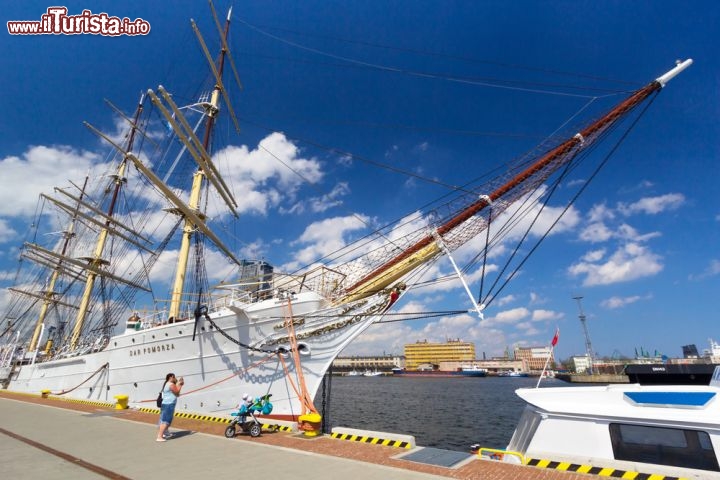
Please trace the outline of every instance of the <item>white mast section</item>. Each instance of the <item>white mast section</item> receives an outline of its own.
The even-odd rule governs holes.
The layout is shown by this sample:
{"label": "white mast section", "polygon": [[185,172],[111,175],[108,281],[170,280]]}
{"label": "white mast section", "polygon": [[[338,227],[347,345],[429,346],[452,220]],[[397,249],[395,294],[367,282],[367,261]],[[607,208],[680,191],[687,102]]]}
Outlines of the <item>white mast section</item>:
{"label": "white mast section", "polygon": [[692,59],[688,59],[684,61],[678,60],[676,67],[675,67],[663,75],[657,78],[656,80],[663,88],[672,79],[691,65],[692,65],[693,61]]}
{"label": "white mast section", "polygon": [[478,305],[473,296],[462,273],[458,267],[450,251],[446,246],[443,240],[435,229],[432,233],[441,249],[448,257],[470,300],[480,319],[483,320],[484,316],[483,311],[486,305]]}

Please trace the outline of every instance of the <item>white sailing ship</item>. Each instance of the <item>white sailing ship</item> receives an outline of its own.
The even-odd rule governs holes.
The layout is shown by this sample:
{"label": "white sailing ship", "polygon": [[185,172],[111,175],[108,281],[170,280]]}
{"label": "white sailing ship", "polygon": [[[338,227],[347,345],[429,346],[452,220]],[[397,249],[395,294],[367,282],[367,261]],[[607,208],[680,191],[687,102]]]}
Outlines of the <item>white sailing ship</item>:
{"label": "white sailing ship", "polygon": [[[237,124],[223,74],[235,69],[227,42],[230,15],[222,28],[215,18],[223,40],[217,59],[213,59],[198,29],[194,28],[213,74],[213,90],[190,105],[181,105],[162,85],[143,94],[133,115],[121,113],[128,131],[122,140],[87,125],[113,151],[112,172],[95,185],[92,178],[43,196],[43,205],[64,216],[61,232],[51,244],[28,240],[21,249],[23,268],[4,312],[0,351],[0,379],[7,390],[38,394],[42,392],[82,400],[112,402],[116,395],[127,395],[132,407],[151,407],[167,372],[182,374],[186,384],[177,411],[224,415],[234,409],[244,392],[259,396],[271,393],[275,418],[290,419],[316,411],[312,402],[334,358],[369,326],[377,322],[418,282],[429,265],[482,233],[516,202],[527,198],[561,170],[570,168],[609,129],[691,63],[685,61],[630,96],[599,119],[576,130],[572,136],[554,145],[543,145],[532,158],[525,157],[499,177],[481,185],[464,187],[442,205],[435,204],[415,225],[391,225],[347,247],[324,264],[317,263],[305,272],[278,273],[268,262],[241,260],[211,227],[206,207],[209,194],[221,200],[232,216],[238,204],[215,164],[210,141],[219,115],[226,114]],[[169,301],[143,310],[134,307],[151,289],[148,275],[174,233],[182,237]],[[211,248],[223,253],[238,269],[237,281],[210,288],[204,273],[203,253]],[[156,214],[174,215],[174,228],[158,232]],[[168,125],[170,140],[156,141],[156,125]]]}

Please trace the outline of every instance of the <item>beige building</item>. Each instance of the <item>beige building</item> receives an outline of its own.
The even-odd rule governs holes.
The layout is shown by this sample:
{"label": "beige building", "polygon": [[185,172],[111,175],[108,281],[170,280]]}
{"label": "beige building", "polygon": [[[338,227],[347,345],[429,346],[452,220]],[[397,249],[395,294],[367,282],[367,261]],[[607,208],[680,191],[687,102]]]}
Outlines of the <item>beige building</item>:
{"label": "beige building", "polygon": [[550,347],[544,346],[542,347],[515,347],[514,354],[515,359],[524,361],[530,371],[534,371],[541,372],[543,369],[549,357],[548,368],[551,368],[555,360],[553,349]]}

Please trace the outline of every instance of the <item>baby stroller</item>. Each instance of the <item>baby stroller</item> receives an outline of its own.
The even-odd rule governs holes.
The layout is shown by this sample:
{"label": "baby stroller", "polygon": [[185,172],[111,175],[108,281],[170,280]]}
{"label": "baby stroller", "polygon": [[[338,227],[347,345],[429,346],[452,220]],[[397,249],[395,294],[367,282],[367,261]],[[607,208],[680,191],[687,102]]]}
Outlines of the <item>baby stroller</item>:
{"label": "baby stroller", "polygon": [[269,400],[272,394],[267,394],[262,397],[257,397],[252,404],[249,405],[246,403],[241,404],[237,412],[232,412],[230,415],[234,417],[230,424],[225,431],[226,438],[233,438],[236,434],[236,426],[239,426],[244,433],[249,433],[251,437],[257,437],[261,435],[262,425],[256,417],[257,414],[261,414],[266,415],[272,412],[273,407]]}

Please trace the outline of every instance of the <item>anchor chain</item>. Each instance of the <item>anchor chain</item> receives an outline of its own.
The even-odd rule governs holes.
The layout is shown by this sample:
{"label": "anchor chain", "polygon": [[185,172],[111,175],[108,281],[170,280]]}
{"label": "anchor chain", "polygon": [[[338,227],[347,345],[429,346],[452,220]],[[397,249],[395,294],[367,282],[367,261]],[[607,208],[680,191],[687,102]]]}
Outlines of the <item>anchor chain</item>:
{"label": "anchor chain", "polygon": [[227,339],[239,346],[246,349],[258,352],[272,354],[277,352],[273,350],[269,350],[257,348],[243,343],[236,339],[232,337],[222,329],[210,318],[208,314],[208,310],[206,305],[202,305],[195,310],[195,314],[196,322],[200,317],[204,317],[210,324],[211,326]]}

